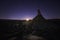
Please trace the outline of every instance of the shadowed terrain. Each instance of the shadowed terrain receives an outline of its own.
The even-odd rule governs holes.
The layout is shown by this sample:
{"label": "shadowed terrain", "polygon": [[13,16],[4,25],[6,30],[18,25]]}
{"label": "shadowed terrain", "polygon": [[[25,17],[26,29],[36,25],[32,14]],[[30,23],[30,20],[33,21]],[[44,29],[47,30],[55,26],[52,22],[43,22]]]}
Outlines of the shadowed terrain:
{"label": "shadowed terrain", "polygon": [[4,19],[0,19],[0,36],[1,34],[0,39],[3,40],[60,40],[60,36],[59,38],[60,34],[60,19],[47,19],[49,20],[43,18],[45,17],[42,17],[41,13],[38,8],[38,15],[34,18],[33,19],[28,21],[24,20],[10,20]]}

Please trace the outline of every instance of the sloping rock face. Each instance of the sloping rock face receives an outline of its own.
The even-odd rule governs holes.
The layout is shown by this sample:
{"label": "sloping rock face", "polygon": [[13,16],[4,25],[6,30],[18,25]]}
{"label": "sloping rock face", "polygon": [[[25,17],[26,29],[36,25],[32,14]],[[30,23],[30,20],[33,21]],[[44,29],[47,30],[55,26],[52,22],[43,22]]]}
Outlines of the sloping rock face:
{"label": "sloping rock face", "polygon": [[47,26],[47,21],[46,20],[41,14],[40,10],[38,8],[37,12],[38,10],[38,15],[33,19],[29,26],[33,29],[31,30],[35,30],[40,29],[38,30],[42,29],[40,30],[45,29],[46,26],[47,28],[46,24]]}
{"label": "sloping rock face", "polygon": [[[59,27],[60,25],[59,24],[60,24],[60,21],[55,21],[54,20],[52,21],[52,20],[46,20],[46,19],[44,19],[44,17],[42,17],[41,13],[38,8],[38,15],[32,20],[32,22],[30,23],[29,28],[30,29],[32,35],[40,36],[40,37],[44,37],[45,39],[47,39],[47,40],[57,40],[57,39],[60,39],[58,38],[59,35],[56,35],[59,34],[58,30],[59,31],[60,27]],[[59,26],[58,25],[59,25]]]}

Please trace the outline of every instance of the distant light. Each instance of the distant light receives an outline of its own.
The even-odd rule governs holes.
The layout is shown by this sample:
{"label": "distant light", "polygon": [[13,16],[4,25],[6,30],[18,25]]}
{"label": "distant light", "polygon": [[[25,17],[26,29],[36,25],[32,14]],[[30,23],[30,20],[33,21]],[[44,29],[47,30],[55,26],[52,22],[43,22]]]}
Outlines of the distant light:
{"label": "distant light", "polygon": [[26,21],[29,21],[31,19],[26,19]]}

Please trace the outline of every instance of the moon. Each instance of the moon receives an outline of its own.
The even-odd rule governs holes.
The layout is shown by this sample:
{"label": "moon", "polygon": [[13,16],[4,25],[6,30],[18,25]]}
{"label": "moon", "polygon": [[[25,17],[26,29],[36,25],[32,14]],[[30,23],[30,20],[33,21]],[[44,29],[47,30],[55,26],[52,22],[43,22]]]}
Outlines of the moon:
{"label": "moon", "polygon": [[31,20],[27,18],[26,21],[27,21]]}

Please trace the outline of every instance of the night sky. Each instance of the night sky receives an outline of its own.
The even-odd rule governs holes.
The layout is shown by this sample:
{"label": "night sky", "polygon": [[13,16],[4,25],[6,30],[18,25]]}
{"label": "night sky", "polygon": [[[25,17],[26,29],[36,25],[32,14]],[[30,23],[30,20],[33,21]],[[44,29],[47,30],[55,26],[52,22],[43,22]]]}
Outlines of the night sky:
{"label": "night sky", "polygon": [[0,19],[10,19],[19,20],[23,20],[27,18],[32,19],[37,15],[37,9],[39,8],[41,12],[41,13],[45,19],[57,19],[55,18],[60,19],[60,1],[58,0],[0,0]]}

